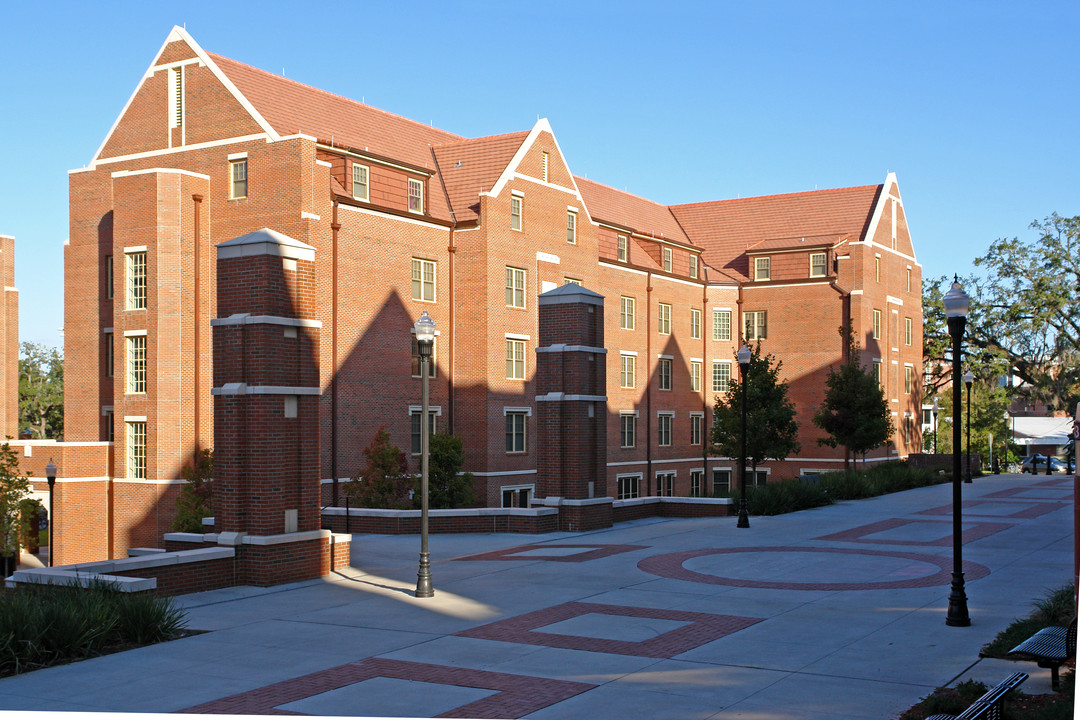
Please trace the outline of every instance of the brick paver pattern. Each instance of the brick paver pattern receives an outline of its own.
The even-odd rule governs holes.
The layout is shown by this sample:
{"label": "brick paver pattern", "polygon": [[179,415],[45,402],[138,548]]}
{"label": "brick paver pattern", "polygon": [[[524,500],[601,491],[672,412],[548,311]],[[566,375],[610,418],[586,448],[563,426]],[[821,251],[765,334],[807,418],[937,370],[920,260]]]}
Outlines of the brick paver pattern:
{"label": "brick paver pattern", "polygon": [[[1001,519],[1033,519],[1054,511],[1067,507],[1067,503],[1059,502],[1023,501],[1016,499],[995,500],[990,499],[963,500],[961,504],[963,517],[985,517]],[[984,504],[989,505],[1001,505],[1005,504],[1018,506],[1027,505],[1026,507],[1008,514],[996,514],[970,510]],[[936,515],[951,515],[953,511],[952,503],[921,511],[917,514]]]}
{"label": "brick paver pattern", "polygon": [[[847,530],[818,537],[817,540],[850,542],[891,545],[932,546],[952,546],[951,521],[945,520],[916,520],[892,518],[860,526]],[[933,540],[905,540],[867,537],[868,536],[912,524],[934,524],[942,526],[944,532],[942,536]],[[980,522],[971,524],[962,531],[962,541],[965,545],[1009,528],[1014,527],[1014,523],[998,523]]]}
{"label": "brick paver pattern", "polygon": [[[524,561],[583,562],[641,549],[647,549],[648,546],[610,544],[606,545],[586,544],[537,544],[513,547],[474,555],[453,558],[460,561]],[[519,555],[519,553],[554,548],[594,548],[592,550],[566,555],[548,555],[534,554],[526,556]]]}

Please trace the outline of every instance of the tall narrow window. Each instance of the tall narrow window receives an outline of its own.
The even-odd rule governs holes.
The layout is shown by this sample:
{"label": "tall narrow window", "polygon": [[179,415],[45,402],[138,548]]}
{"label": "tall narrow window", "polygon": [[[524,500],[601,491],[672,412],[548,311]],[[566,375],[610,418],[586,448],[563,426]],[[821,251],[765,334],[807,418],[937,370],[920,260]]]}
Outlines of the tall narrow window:
{"label": "tall narrow window", "polygon": [[147,445],[146,422],[126,422],[127,477],[130,479],[143,480],[147,479]]}
{"label": "tall narrow window", "polygon": [[690,335],[691,339],[701,339],[701,310],[692,308],[690,311]]}
{"label": "tall narrow window", "polygon": [[127,297],[126,298],[126,309],[131,310],[147,309],[147,260],[145,251],[125,253]]}
{"label": "tall narrow window", "polygon": [[731,374],[731,362],[713,361],[712,384],[714,393],[727,393]]}
{"label": "tall narrow window", "polygon": [[912,282],[912,273],[911,268],[906,268],[906,288],[907,292],[911,292]]}
{"label": "tall narrow window", "polygon": [[671,435],[673,415],[670,413],[658,414],[658,445],[664,447],[672,445],[672,433]]}
{"label": "tall narrow window", "polygon": [[617,257],[620,262],[628,262],[628,238],[624,235],[618,235],[618,253]]}
{"label": "tall narrow window", "polygon": [[635,447],[636,433],[636,415],[633,413],[620,413],[620,448],[631,448]]}
{"label": "tall narrow window", "polygon": [[767,257],[755,258],[755,268],[754,279],[757,281],[766,281],[771,279],[771,258]]}
{"label": "tall narrow window", "polygon": [[549,182],[549,153],[546,151],[542,151],[542,178],[543,182]]}
{"label": "tall narrow window", "polygon": [[510,307],[521,308],[525,308],[525,294],[526,270],[510,267],[506,267],[506,305]]}
{"label": "tall narrow window", "polygon": [[506,453],[524,453],[526,450],[526,421],[527,413],[518,411],[506,412]]}
{"label": "tall narrow window", "polygon": [[691,415],[690,420],[690,445],[702,445],[702,428],[704,419],[702,415]]}
{"label": "tall narrow window", "polygon": [[727,493],[730,489],[731,481],[731,470],[721,469],[713,469],[713,492]]}
{"label": "tall narrow window", "polygon": [[[422,449],[421,424],[422,410],[418,410],[410,412],[411,433],[411,455],[419,455]],[[429,409],[428,419],[429,423],[428,431],[429,433],[429,438],[436,433],[436,412]]]}
{"label": "tall narrow window", "polygon": [[147,366],[147,335],[136,335],[126,337],[127,380],[126,389],[127,394],[146,394]]}
{"label": "tall narrow window", "polygon": [[872,339],[880,339],[881,335],[881,311],[877,309],[873,309],[872,328]]}
{"label": "tall narrow window", "polygon": [[826,253],[810,253],[810,277],[824,277],[826,274]]}
{"label": "tall narrow window", "polygon": [[690,471],[690,497],[702,497],[702,485],[703,471],[700,470]]}
{"label": "tall narrow window", "polygon": [[107,410],[105,416],[106,429],[105,436],[105,440],[108,442],[115,442],[114,427],[114,410]]}
{"label": "tall narrow window", "polygon": [[659,360],[658,372],[659,390],[672,390],[672,367],[673,363],[672,359],[667,358],[663,358]]}
{"label": "tall narrow window", "polygon": [[576,244],[576,223],[577,213],[568,210],[567,217],[567,242],[571,244]]}
{"label": "tall narrow window", "polygon": [[511,196],[511,229],[517,231],[522,230],[522,220],[523,198],[516,196]]}
{"label": "tall narrow window", "polygon": [[700,392],[701,386],[701,379],[702,363],[699,361],[691,361],[690,366],[690,370],[691,388],[693,392]]}
{"label": "tall narrow window", "polygon": [[671,305],[664,303],[658,303],[658,333],[664,335],[670,335],[671,331],[670,325],[671,309]]}
{"label": "tall narrow window", "polygon": [[369,167],[353,163],[353,197],[358,200],[369,201]]}
{"label": "tall narrow window", "polygon": [[636,377],[636,357],[632,355],[621,355],[621,370],[620,374],[621,382],[621,387],[625,389],[631,389],[635,387]]}
{"label": "tall narrow window", "polygon": [[673,486],[675,473],[667,472],[665,473],[657,473],[656,477],[657,481],[657,494],[660,496],[665,496],[669,497],[673,495]]}
{"label": "tall narrow window", "polygon": [[231,182],[230,189],[230,198],[235,199],[247,197],[248,191],[248,183],[247,162],[246,158],[237,160],[230,161]]}
{"label": "tall narrow window", "polygon": [[905,317],[905,345],[910,346],[912,343],[913,328],[912,323],[912,319],[909,317]]}
{"label": "tall narrow window", "polygon": [[731,312],[726,310],[713,310],[713,341],[729,341],[731,338]]}
{"label": "tall narrow window", "polygon": [[905,365],[904,370],[904,385],[905,393],[910,394],[913,390],[913,376],[914,370],[912,366]]}
{"label": "tall narrow window", "polygon": [[105,258],[105,297],[108,299],[112,299],[114,295],[114,279],[113,256],[108,254]]}
{"label": "tall narrow window", "polygon": [[[412,377],[421,377],[421,359],[419,352],[418,342],[414,335],[411,339],[412,352],[411,365]],[[430,379],[437,377],[437,364],[436,360],[437,354],[438,337],[433,339],[432,350],[429,358],[428,369]]]}
{"label": "tall narrow window", "polygon": [[745,322],[745,339],[749,341],[760,339],[765,339],[767,336],[767,311],[751,311],[744,314]]}
{"label": "tall narrow window", "polygon": [[107,377],[114,377],[114,334],[111,330],[104,333],[104,352],[105,356],[104,363],[105,373]]}
{"label": "tall narrow window", "polygon": [[698,256],[691,254],[689,257],[689,277],[696,279],[698,276]]}
{"label": "tall narrow window", "polygon": [[874,264],[875,268],[875,280],[880,283],[881,279],[881,260],[880,256],[876,256]]}
{"label": "tall narrow window", "polygon": [[169,75],[169,128],[175,128],[183,125],[183,67],[170,68]]}
{"label": "tall narrow window", "polygon": [[525,340],[506,339],[506,375],[507,379],[516,380],[525,380]]}
{"label": "tall narrow window", "polygon": [[410,212],[419,213],[423,213],[423,185],[422,181],[410,178],[408,181],[408,208]]}
{"label": "tall narrow window", "polygon": [[668,272],[672,272],[672,249],[664,247],[662,255],[663,259],[663,267],[664,271]]}
{"label": "tall narrow window", "polygon": [[631,297],[621,297],[620,310],[620,318],[621,328],[627,330],[635,330],[635,299]]}
{"label": "tall narrow window", "polygon": [[411,263],[412,275],[412,299],[427,302],[435,302],[436,293],[436,265],[434,261],[412,258]]}
{"label": "tall narrow window", "polygon": [[880,386],[884,389],[884,375],[882,371],[882,362],[879,360],[873,360],[873,368],[874,376]]}

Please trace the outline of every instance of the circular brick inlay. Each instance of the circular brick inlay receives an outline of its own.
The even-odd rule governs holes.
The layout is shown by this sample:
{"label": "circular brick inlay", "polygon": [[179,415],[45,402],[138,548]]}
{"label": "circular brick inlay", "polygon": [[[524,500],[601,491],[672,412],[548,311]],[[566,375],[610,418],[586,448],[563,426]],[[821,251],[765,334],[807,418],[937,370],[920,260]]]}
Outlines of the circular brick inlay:
{"label": "circular brick inlay", "polygon": [[[638,562],[638,569],[662,577],[699,583],[751,588],[838,591],[913,588],[947,585],[951,582],[952,558],[940,557],[916,553],[834,548],[787,547],[752,547],[746,548],[703,549],[653,556]],[[820,553],[898,559],[930,566],[935,570],[913,577],[908,564],[903,571],[891,574],[904,576],[896,579],[864,582],[792,582],[776,580],[756,580],[739,577],[726,577],[689,570],[683,565],[694,558],[711,555],[749,553]],[[964,562],[963,569],[967,581],[979,579],[989,574],[989,569],[977,563]],[[837,562],[836,570],[839,575],[846,571],[843,562]]]}

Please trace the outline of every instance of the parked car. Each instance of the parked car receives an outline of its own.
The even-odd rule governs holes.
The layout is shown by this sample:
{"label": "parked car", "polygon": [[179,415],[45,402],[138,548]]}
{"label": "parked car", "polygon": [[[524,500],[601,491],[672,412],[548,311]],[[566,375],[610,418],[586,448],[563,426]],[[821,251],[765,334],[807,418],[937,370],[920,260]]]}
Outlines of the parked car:
{"label": "parked car", "polygon": [[[1021,464],[1021,473],[1026,473],[1041,474],[1046,472],[1046,456],[1039,454],[1024,458]],[[1067,463],[1055,457],[1050,457],[1051,473],[1064,473],[1071,474],[1075,472],[1075,461],[1071,460]]]}

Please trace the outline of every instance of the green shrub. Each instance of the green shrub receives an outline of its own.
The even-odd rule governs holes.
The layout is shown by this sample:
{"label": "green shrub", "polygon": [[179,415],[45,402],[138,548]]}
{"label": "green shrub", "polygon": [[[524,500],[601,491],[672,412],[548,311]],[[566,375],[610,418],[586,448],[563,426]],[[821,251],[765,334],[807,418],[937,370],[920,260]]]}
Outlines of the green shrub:
{"label": "green shrub", "polygon": [[1073,600],[1075,589],[1071,583],[1048,591],[1044,597],[1033,601],[1033,611],[1028,617],[1015,620],[982,648],[980,655],[988,657],[1002,657],[1014,647],[1026,640],[1043,628],[1054,626],[1065,627],[1071,622],[1075,614]]}
{"label": "green shrub", "polygon": [[185,483],[182,487],[176,503],[177,510],[172,522],[171,530],[177,532],[203,533],[202,519],[213,515],[212,505],[213,495],[213,455],[211,450],[203,448],[193,460],[192,464],[185,467],[181,473]]}
{"label": "green shrub", "polygon": [[831,504],[832,501],[824,488],[817,484],[810,484],[795,480],[786,480],[767,484],[748,489],[747,498],[748,511],[754,515],[776,515]]}

